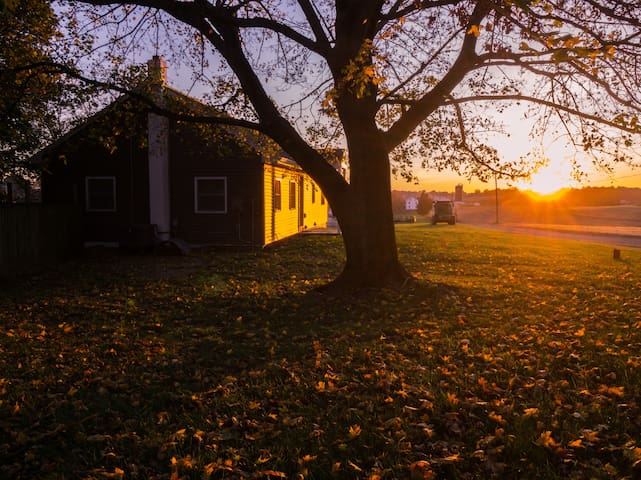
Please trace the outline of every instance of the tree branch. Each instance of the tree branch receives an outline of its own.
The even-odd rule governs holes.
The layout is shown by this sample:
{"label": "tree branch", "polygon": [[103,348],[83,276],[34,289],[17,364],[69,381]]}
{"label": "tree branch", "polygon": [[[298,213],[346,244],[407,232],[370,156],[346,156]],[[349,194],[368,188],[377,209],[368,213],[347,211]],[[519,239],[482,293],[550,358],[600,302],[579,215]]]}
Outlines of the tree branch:
{"label": "tree branch", "polygon": [[298,3],[304,14],[316,38],[316,41],[322,51],[328,52],[331,47],[329,39],[321,22],[319,16],[310,0],[298,0]]}
{"label": "tree branch", "polygon": [[[439,107],[450,93],[477,64],[478,58],[476,53],[477,37],[472,33],[466,33],[463,42],[459,55],[446,75],[435,85],[433,89],[415,102],[390,128],[385,135],[385,142],[389,152],[398,145],[426,118]],[[490,2],[486,0],[479,0],[476,5],[471,15],[465,30],[469,32],[469,27],[480,25],[481,21],[492,9]]]}
{"label": "tree branch", "polygon": [[461,143],[456,147],[467,153],[474,162],[494,174],[503,177],[518,178],[522,178],[527,176],[529,172],[525,172],[522,170],[511,173],[495,167],[481,158],[468,143],[463,113],[460,107],[460,103],[455,101],[454,97],[448,96],[449,100],[453,100],[448,104],[454,107],[461,137]]}
{"label": "tree branch", "polygon": [[442,105],[449,105],[485,101],[523,101],[548,107],[556,110],[565,112],[572,115],[583,119],[588,120],[632,134],[641,134],[641,126],[629,127],[616,122],[607,120],[593,114],[588,113],[544,99],[518,94],[512,94],[510,95],[483,95],[455,98],[451,98],[445,101]]}
{"label": "tree branch", "polygon": [[387,13],[381,16],[381,25],[385,24],[390,21],[399,19],[412,14],[412,13],[427,9],[442,6],[455,5],[463,2],[460,0],[426,0],[413,2],[404,7],[401,7],[403,0],[397,0],[390,8]]}
{"label": "tree branch", "polygon": [[[141,92],[140,89],[130,88],[111,82],[106,82],[90,78],[83,75],[75,69],[63,64],[52,62],[39,62],[32,64],[23,66],[13,70],[18,71],[40,70],[43,73],[53,75],[65,75],[97,88],[118,92],[142,103],[152,112],[175,120],[196,123],[218,124],[222,125],[240,127],[260,132],[262,132],[262,128],[260,124],[246,120],[230,117],[223,115],[203,115],[179,113],[174,110],[159,105],[151,96]],[[214,111],[214,108],[203,104],[199,104],[199,108],[208,108]]]}

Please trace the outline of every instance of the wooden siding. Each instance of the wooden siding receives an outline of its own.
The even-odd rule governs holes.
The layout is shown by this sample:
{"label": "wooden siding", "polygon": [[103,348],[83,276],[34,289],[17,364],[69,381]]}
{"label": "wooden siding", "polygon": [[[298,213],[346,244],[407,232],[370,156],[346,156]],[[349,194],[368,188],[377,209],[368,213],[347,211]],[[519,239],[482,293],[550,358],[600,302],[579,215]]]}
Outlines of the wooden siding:
{"label": "wooden siding", "polygon": [[328,216],[328,204],[321,190],[309,176],[305,175],[304,180],[303,192],[304,196],[304,229],[323,228],[327,226]]}
{"label": "wooden siding", "polygon": [[[187,125],[172,128],[170,146],[172,159],[170,169],[171,213],[172,235],[190,242],[203,244],[263,246],[262,226],[262,165],[258,155],[229,138],[222,138],[220,133],[213,131],[203,137],[203,132],[196,127]],[[224,212],[217,213],[197,212],[195,204],[195,177],[211,177],[224,178],[226,182],[226,208]]]}
{"label": "wooden siding", "polygon": [[[115,138],[115,150],[111,151],[104,146],[101,137],[107,127],[99,123],[79,133],[72,139],[48,154],[42,179],[42,200],[44,204],[52,205],[59,204],[76,205],[81,212],[83,229],[82,237],[85,242],[117,242],[127,235],[128,226],[149,224],[149,197],[148,170],[146,149],[140,138],[146,131],[142,122],[132,122],[126,136],[121,134]],[[86,198],[86,177],[115,177],[116,187],[116,211],[87,211]]]}
{"label": "wooden siding", "polygon": [[[325,226],[327,222],[327,202],[321,206],[321,190],[316,185],[316,201],[312,204],[312,186],[313,182],[310,177],[302,172],[272,164],[264,164],[264,215],[265,223],[264,228],[266,245],[298,233],[304,229]],[[273,186],[278,179],[281,184],[281,209],[274,209]],[[290,208],[290,185],[293,181],[296,185],[296,203],[295,208]]]}

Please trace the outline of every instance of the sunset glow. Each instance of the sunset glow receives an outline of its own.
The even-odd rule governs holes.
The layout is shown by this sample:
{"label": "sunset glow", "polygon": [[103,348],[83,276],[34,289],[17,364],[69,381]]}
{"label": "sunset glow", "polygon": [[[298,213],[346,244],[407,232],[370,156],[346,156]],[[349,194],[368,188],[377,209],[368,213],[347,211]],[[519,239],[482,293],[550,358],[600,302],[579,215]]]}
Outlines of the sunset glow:
{"label": "sunset glow", "polygon": [[522,190],[530,190],[538,194],[546,196],[552,195],[562,189],[574,186],[574,182],[571,177],[571,167],[569,163],[564,161],[552,162],[545,165],[532,174],[530,178],[516,183],[517,187]]}

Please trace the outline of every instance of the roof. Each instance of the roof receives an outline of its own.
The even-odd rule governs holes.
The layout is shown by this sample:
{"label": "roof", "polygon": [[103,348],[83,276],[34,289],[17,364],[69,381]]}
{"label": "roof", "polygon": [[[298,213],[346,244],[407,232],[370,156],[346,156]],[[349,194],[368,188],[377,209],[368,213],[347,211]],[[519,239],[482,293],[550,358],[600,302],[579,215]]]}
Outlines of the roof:
{"label": "roof", "polygon": [[[48,155],[85,130],[107,116],[120,106],[129,101],[137,101],[141,102],[140,112],[149,111],[149,107],[145,107],[142,99],[138,99],[137,93],[141,92],[140,96],[149,94],[161,97],[159,101],[169,108],[175,107],[176,111],[181,108],[190,113],[205,116],[209,114],[222,115],[219,110],[164,83],[164,76],[161,76],[161,84],[146,82],[135,91],[129,94],[124,94],[81,122],[59,138],[32,156],[29,161],[32,165],[41,165]],[[243,142],[253,151],[260,155],[262,161],[266,163],[277,164],[291,168],[301,169],[275,142],[265,135],[242,127],[220,125],[238,141]]]}

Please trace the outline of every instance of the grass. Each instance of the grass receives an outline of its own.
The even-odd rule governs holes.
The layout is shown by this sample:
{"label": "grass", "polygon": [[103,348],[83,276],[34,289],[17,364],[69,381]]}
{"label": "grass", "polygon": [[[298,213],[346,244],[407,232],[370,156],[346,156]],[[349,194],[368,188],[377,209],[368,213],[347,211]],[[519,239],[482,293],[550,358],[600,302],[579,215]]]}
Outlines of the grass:
{"label": "grass", "polygon": [[341,240],[333,237],[297,237],[261,253],[204,253],[189,257],[98,255],[2,288],[0,306],[0,478],[154,478],[158,479],[249,478],[637,478],[641,473],[641,252],[624,250],[622,261],[613,261],[611,248],[592,244],[522,236],[464,226],[399,225],[399,251],[405,265],[422,282],[407,291],[367,292],[357,299],[331,299],[312,290],[337,275],[343,258]]}

